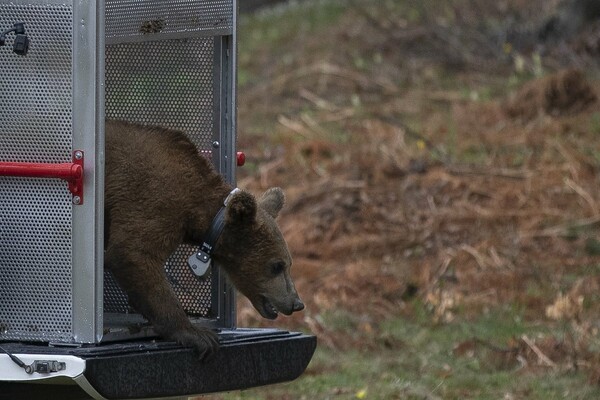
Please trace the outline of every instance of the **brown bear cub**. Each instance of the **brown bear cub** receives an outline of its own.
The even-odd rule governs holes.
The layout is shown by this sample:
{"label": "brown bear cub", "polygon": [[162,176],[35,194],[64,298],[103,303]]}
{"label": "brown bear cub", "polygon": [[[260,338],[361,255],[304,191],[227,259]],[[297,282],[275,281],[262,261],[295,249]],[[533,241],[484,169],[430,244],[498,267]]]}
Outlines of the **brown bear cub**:
{"label": "brown bear cub", "polygon": [[[213,168],[211,163],[199,154],[192,142],[181,132],[117,121],[106,121],[105,212],[105,265],[128,296],[131,305],[152,323],[156,332],[163,337],[195,348],[203,358],[218,350],[218,337],[212,330],[192,325],[167,280],[163,266],[171,253],[182,243],[201,244],[216,214],[233,189]],[[275,319],[279,312],[288,315],[304,308],[290,277],[291,258],[285,241],[275,221],[284,203],[283,192],[278,188],[270,188],[258,201],[249,193],[240,190],[232,194],[225,210],[225,225],[212,254],[213,260],[222,267],[236,288],[248,298],[264,318]]]}

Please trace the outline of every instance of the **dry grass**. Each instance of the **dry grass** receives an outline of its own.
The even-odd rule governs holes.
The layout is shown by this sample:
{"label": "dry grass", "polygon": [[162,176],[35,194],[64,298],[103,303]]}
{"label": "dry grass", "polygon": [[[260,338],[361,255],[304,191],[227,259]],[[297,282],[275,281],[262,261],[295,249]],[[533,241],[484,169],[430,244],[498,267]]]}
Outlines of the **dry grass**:
{"label": "dry grass", "polygon": [[[557,320],[569,325],[570,338],[520,336],[501,348],[474,338],[457,345],[456,356],[484,351],[508,364],[551,369],[586,369],[593,381],[599,381],[598,353],[589,349],[596,345],[600,271],[600,184],[600,162],[598,101],[599,84],[573,68],[519,85],[507,84],[515,73],[511,56],[479,35],[460,50],[460,66],[443,53],[440,60],[413,48],[416,41],[428,46],[443,33],[444,21],[432,15],[398,29],[390,29],[394,15],[376,25],[373,8],[348,9],[336,24],[311,37],[292,38],[272,53],[261,53],[246,66],[256,78],[240,91],[240,146],[257,167],[240,175],[240,185],[259,192],[273,185],[284,187],[288,201],[280,222],[295,259],[293,273],[308,310],[279,324],[289,328],[310,327],[328,347],[367,345],[382,338],[377,326],[387,318],[411,314],[411,299],[418,298],[427,305],[434,323],[451,323],[458,313],[465,319],[502,304],[519,304],[527,318],[552,323]],[[342,310],[356,316],[355,330],[340,341],[340,331],[327,325],[321,316]],[[240,300],[240,325],[263,324],[245,301]],[[490,47],[486,62],[497,62],[493,73],[474,57],[482,54],[477,46]],[[474,26],[461,28],[455,35],[474,35]],[[379,40],[393,30],[395,37]],[[453,42],[460,43],[460,37],[448,37]],[[550,57],[543,65],[555,65]],[[496,94],[481,98],[489,90]]]}

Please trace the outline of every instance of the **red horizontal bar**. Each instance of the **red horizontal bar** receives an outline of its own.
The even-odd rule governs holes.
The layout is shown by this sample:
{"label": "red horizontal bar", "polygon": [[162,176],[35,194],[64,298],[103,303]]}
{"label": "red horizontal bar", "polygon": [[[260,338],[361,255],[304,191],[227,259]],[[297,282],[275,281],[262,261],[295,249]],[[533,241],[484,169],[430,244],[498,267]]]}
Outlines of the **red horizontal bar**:
{"label": "red horizontal bar", "polygon": [[73,181],[81,178],[83,169],[81,165],[70,163],[53,164],[45,163],[31,163],[9,162],[0,162],[0,176],[32,177],[47,178],[57,178],[69,181]]}
{"label": "red horizontal bar", "polygon": [[43,178],[56,178],[64,180],[68,182],[68,188],[73,196],[73,203],[77,205],[83,204],[83,176],[84,154],[80,149],[73,152],[73,163],[58,163],[60,164],[44,163],[10,162],[0,162],[0,176],[24,177]]}

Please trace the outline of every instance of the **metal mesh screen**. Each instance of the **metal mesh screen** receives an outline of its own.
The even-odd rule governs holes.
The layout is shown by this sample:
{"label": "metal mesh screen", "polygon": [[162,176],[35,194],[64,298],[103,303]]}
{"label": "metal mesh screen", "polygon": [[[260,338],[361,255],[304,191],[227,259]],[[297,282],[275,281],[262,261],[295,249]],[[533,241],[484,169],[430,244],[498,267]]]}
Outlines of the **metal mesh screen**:
{"label": "metal mesh screen", "polygon": [[[72,341],[72,305],[71,277],[72,255],[71,236],[72,204],[66,183],[56,180],[0,177],[0,340]],[[26,30],[31,42],[29,54],[25,57],[11,53],[12,39],[10,35],[0,54],[0,157],[1,161],[40,162],[70,162],[72,143],[72,7],[67,4],[14,4],[3,1],[0,5],[0,27],[6,29],[19,20],[26,22]]]}
{"label": "metal mesh screen", "polygon": [[[165,265],[165,270],[168,279],[179,299],[184,309],[188,315],[196,317],[215,317],[210,314],[211,309],[212,273],[208,274],[204,281],[200,281],[196,276],[192,274],[187,264],[187,258],[198,249],[192,246],[182,245],[170,258]],[[120,288],[112,275],[107,270],[104,277],[104,311],[108,313],[114,313],[125,314],[135,312],[129,307],[126,294]]]}
{"label": "metal mesh screen", "polygon": [[199,249],[186,245],[182,245],[171,257],[165,266],[168,278],[184,309],[188,315],[198,317],[215,317],[210,315],[212,295],[212,274],[208,274],[205,280],[199,280],[191,271],[187,263],[189,256]]}
{"label": "metal mesh screen", "polygon": [[232,0],[179,0],[175,1],[153,0],[106,0],[106,39],[142,35],[152,33],[205,32],[220,29],[232,29],[233,23],[233,7]]}
{"label": "metal mesh screen", "polygon": [[214,40],[213,37],[183,40],[170,40],[119,44],[108,46],[106,53],[106,118],[120,119],[147,124],[156,124],[161,126],[184,131],[201,147],[208,147],[211,140],[214,114],[213,95],[213,74]]}
{"label": "metal mesh screen", "polygon": [[[199,149],[209,149],[212,141],[215,115],[214,70],[214,37],[202,38],[123,43],[107,46],[106,55],[106,117],[112,119],[119,119],[146,124],[154,124],[183,131],[192,139]],[[171,257],[165,266],[168,278],[188,315],[207,317],[211,306],[212,288],[211,279],[199,281],[188,268],[187,259],[196,250],[192,247],[182,245]],[[106,276],[105,281],[105,312],[126,313],[128,309],[126,297],[116,285],[112,277]]]}

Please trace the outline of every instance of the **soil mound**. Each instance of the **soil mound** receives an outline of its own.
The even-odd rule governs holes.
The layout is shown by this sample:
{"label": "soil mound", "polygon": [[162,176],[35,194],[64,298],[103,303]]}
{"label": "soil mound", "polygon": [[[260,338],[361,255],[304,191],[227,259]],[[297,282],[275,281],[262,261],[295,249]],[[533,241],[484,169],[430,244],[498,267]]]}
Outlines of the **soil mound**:
{"label": "soil mound", "polygon": [[526,84],[505,103],[504,109],[507,115],[514,118],[532,119],[540,114],[545,114],[554,116],[569,115],[578,113],[597,100],[596,94],[582,72],[576,69],[567,69],[543,78],[532,81]]}

